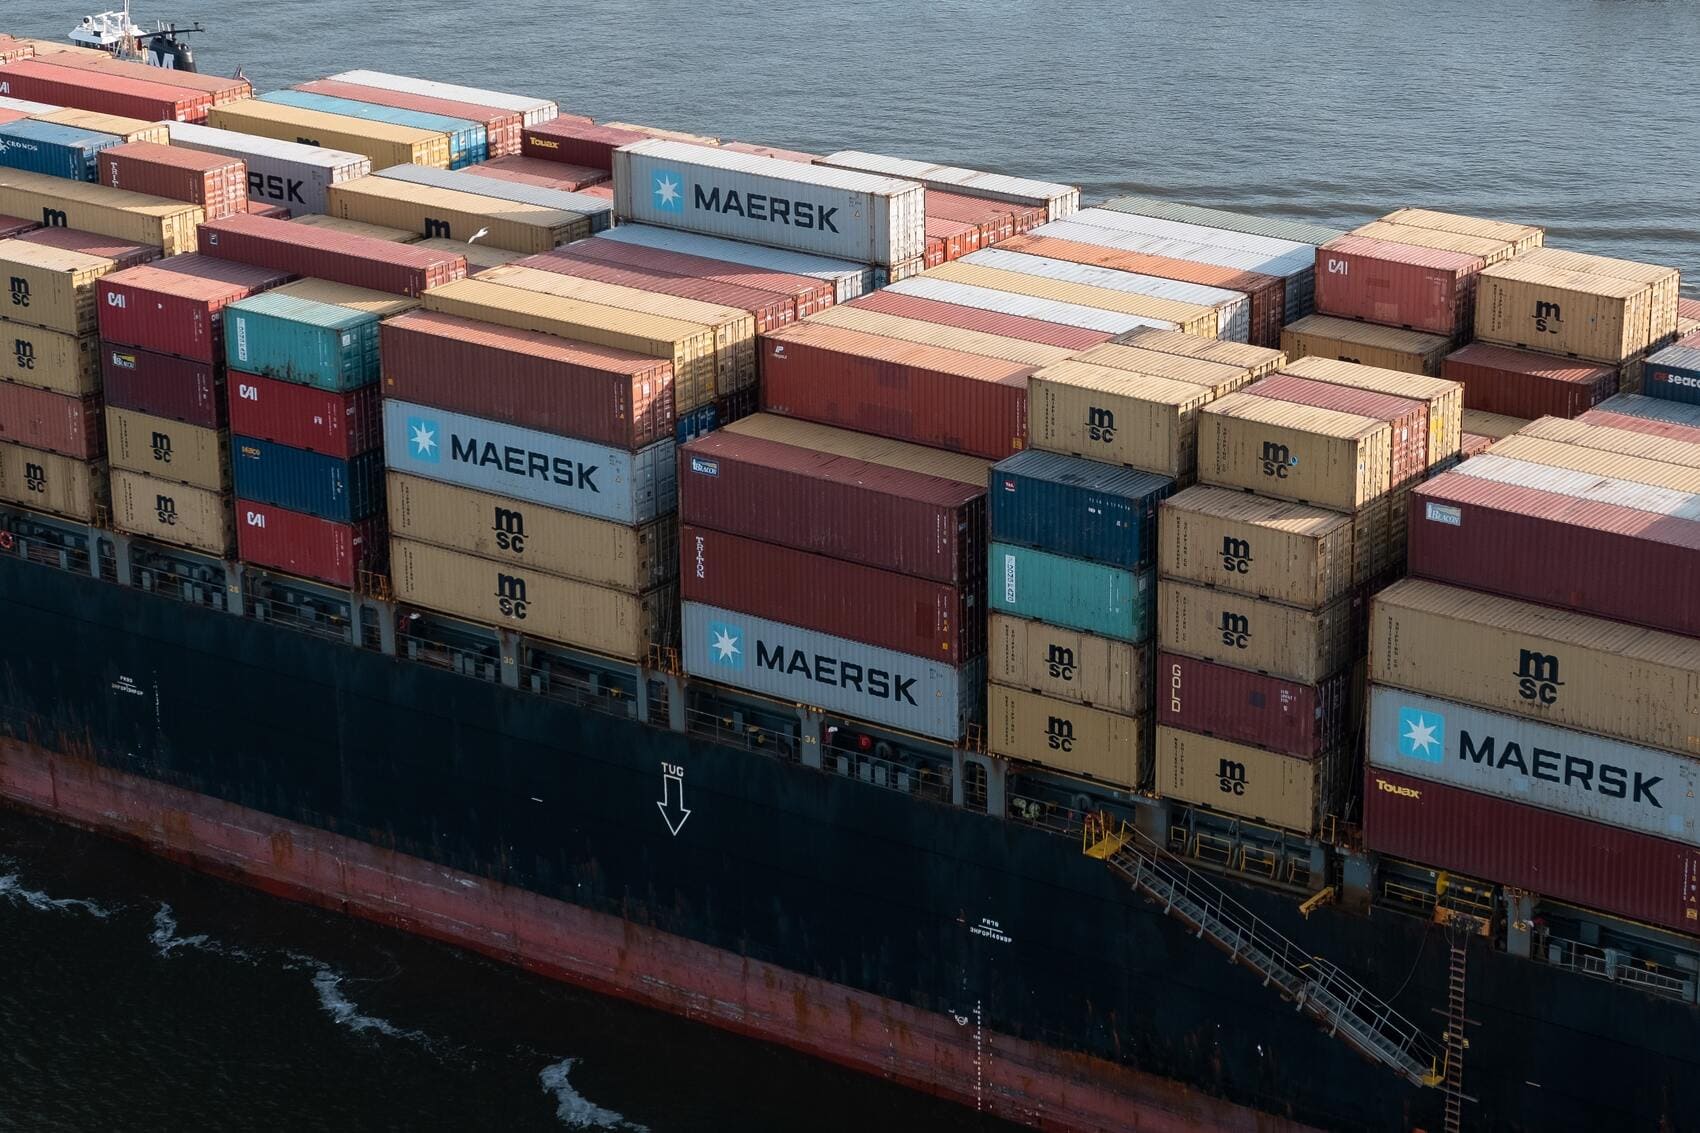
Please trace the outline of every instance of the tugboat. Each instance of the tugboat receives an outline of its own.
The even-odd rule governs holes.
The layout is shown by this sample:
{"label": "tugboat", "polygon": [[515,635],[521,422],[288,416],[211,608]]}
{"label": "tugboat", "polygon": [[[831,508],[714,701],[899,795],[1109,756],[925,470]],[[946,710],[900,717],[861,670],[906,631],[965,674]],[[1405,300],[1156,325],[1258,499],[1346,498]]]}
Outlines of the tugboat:
{"label": "tugboat", "polygon": [[105,50],[117,57],[167,69],[196,73],[197,69],[192,49],[176,37],[206,30],[200,23],[185,26],[156,22],[156,29],[150,32],[135,24],[131,18],[128,0],[122,9],[86,16],[69,34],[70,41],[78,46]]}

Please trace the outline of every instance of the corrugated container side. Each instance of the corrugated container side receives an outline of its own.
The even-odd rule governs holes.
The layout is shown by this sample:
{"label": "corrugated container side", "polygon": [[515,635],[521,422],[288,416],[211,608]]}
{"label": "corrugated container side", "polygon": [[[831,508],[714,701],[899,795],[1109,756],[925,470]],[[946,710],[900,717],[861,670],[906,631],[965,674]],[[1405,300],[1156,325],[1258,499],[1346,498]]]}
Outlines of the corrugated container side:
{"label": "corrugated container side", "polygon": [[1028,443],[1042,451],[1059,452],[1190,480],[1197,465],[1198,413],[1211,401],[1211,391],[1205,386],[1079,362],[1066,362],[1037,371],[1029,378]]}
{"label": "corrugated container side", "polygon": [[547,123],[529,124],[522,132],[521,154],[528,157],[603,170],[613,170],[613,152],[621,147],[646,140],[647,136],[637,131],[614,129],[575,119],[560,118]]}
{"label": "corrugated container side", "polygon": [[98,392],[101,388],[98,337],[51,331],[0,319],[0,380],[77,397]]}
{"label": "corrugated container side", "polygon": [[77,127],[114,136],[125,142],[149,142],[168,145],[170,135],[169,123],[155,122],[73,108],[65,108],[44,114],[32,115],[39,121]]}
{"label": "corrugated container side", "polygon": [[1042,696],[1090,705],[1112,713],[1135,716],[1151,708],[1152,652],[1148,644],[1135,645],[1032,620],[994,613],[989,617],[987,653],[988,680],[1008,688],[1025,689]]}
{"label": "corrugated container side", "polygon": [[255,501],[235,499],[237,558],[255,565],[347,589],[355,586],[363,571],[382,569],[388,550],[382,516],[373,516],[354,523],[341,523]]}
{"label": "corrugated container side", "polygon": [[104,50],[78,49],[56,43],[50,62],[56,66],[75,70],[99,72],[122,76],[144,82],[202,92],[211,95],[215,105],[252,96],[252,86],[247,80],[167,68],[158,68],[147,64],[117,59]]}
{"label": "corrugated container side", "polygon": [[327,193],[327,213],[336,217],[405,230],[428,237],[470,240],[480,231],[488,245],[534,254],[591,234],[590,223],[583,214],[377,176],[333,185]]}
{"label": "corrugated container side", "polygon": [[161,479],[222,492],[229,489],[229,460],[228,437],[221,431],[187,424],[135,411],[108,407],[105,416],[109,462],[113,467],[146,473]]}
{"label": "corrugated container side", "polygon": [[[607,170],[575,165],[516,155],[493,158],[478,167],[479,176],[571,192],[584,192],[595,186],[604,186],[611,176]],[[611,202],[611,195],[605,199]]]}
{"label": "corrugated container side", "polygon": [[0,76],[0,95],[130,117],[146,121],[173,120],[194,122],[204,119],[213,103],[212,95],[105,70],[84,70],[50,63],[37,59],[26,59],[7,64]]}
{"label": "corrugated container side", "polygon": [[832,284],[834,301],[843,302],[873,290],[880,282],[874,268],[838,259],[645,224],[624,224],[597,235],[599,240],[628,244],[734,263],[760,269],[809,276]]}
{"label": "corrugated container side", "polygon": [[102,150],[121,143],[121,139],[114,135],[32,119],[20,118],[0,126],[0,167],[15,169],[83,182],[97,182],[97,158]]}
{"label": "corrugated container side", "polygon": [[1351,702],[1349,673],[1340,673],[1316,683],[1304,683],[1163,651],[1157,655],[1155,707],[1158,724],[1301,758],[1317,758],[1348,743],[1347,713]]}
{"label": "corrugated container side", "polygon": [[1115,714],[1079,703],[1040,696],[1028,691],[993,685],[988,688],[986,747],[995,753],[1040,764],[1126,789],[1136,788],[1141,780],[1141,769],[1150,746],[1150,714],[1135,716]]}
{"label": "corrugated container side", "polygon": [[1112,332],[1085,328],[898,293],[885,289],[850,301],[847,307],[977,332],[997,335],[1062,349],[1082,350],[1110,340]]}
{"label": "corrugated container side", "polygon": [[1156,557],[1157,508],[1161,500],[1175,491],[1175,481],[1169,476],[1123,469],[1076,457],[1028,449],[1004,460],[991,468],[988,493],[989,532],[999,542],[1023,544],[1070,557],[1134,568],[1149,566]]}
{"label": "corrugated container side", "polygon": [[949,187],[958,195],[1041,208],[1047,218],[1056,219],[1076,211],[1079,206],[1080,189],[1073,186],[964,168],[941,166],[927,161],[899,158],[860,151],[844,150],[814,159],[816,164],[875,173],[916,181],[929,187]]}
{"label": "corrugated container side", "polygon": [[507,110],[465,102],[333,80],[319,80],[294,85],[294,90],[478,122],[484,126],[488,158],[517,154],[520,146],[520,134],[524,124],[524,116],[520,111]]}
{"label": "corrugated container side", "polygon": [[1391,485],[1391,427],[1386,423],[1359,415],[1277,401],[1238,392],[1204,406],[1199,419],[1198,464],[1200,482],[1248,489],[1281,498],[1351,511],[1386,492]]}
{"label": "corrugated container side", "polygon": [[1318,247],[1316,269],[1316,307],[1319,314],[1357,319],[1455,338],[1469,334],[1473,325],[1476,277],[1487,264],[1482,257],[1430,248],[1346,235]]}
{"label": "corrugated container side", "polygon": [[1512,260],[1492,267],[1481,273],[1475,330],[1478,339],[1499,344],[1618,365],[1649,346],[1653,286],[1615,277],[1591,275]]}
{"label": "corrugated container side", "polygon": [[346,460],[234,434],[231,444],[235,491],[240,498],[273,505],[338,523],[351,523],[383,511],[383,455],[374,450]]}
{"label": "corrugated container side", "polygon": [[133,143],[113,147],[102,152],[98,159],[99,181],[104,185],[188,202],[204,208],[207,219],[217,219],[246,210],[248,177],[246,163],[240,159],[165,144]]}
{"label": "corrugated container side", "polygon": [[482,175],[483,164],[449,170],[413,165],[395,166],[379,171],[376,175],[382,178],[573,213],[583,216],[592,232],[606,230],[612,224],[612,203],[596,196],[528,185],[498,178],[489,178]]}
{"label": "corrugated container side", "polygon": [[0,171],[0,213],[40,219],[46,224],[89,231],[125,240],[156,245],[168,256],[196,251],[197,229],[205,211],[191,204],[20,171]]}
{"label": "corrugated container side", "polygon": [[1291,360],[1313,355],[1382,368],[1439,377],[1444,359],[1453,344],[1448,337],[1393,327],[1385,327],[1322,315],[1314,315],[1283,327],[1281,347]]}
{"label": "corrugated container side", "polygon": [[226,559],[235,548],[230,495],[162,480],[131,471],[112,470],[111,489],[113,523],[115,530],[185,547]]}
{"label": "corrugated container side", "polygon": [[1285,373],[1279,373],[1260,380],[1246,389],[1250,395],[1353,414],[1387,422],[1390,427],[1390,474],[1392,485],[1403,484],[1423,476],[1429,466],[1428,406],[1421,401],[1312,380]]}
{"label": "corrugated container side", "polygon": [[344,392],[377,382],[379,375],[379,320],[376,314],[275,292],[245,299],[231,305],[225,312],[225,357],[230,368],[334,392]]}
{"label": "corrugated container side", "polygon": [[326,205],[326,192],[331,184],[371,174],[372,160],[363,154],[261,137],[211,127],[174,123],[169,124],[171,146],[236,157],[244,162],[247,170],[247,192],[251,202],[264,202],[289,209],[296,213],[322,213]]}
{"label": "corrugated container side", "polygon": [[205,254],[217,257],[395,294],[419,296],[428,289],[463,279],[467,271],[465,256],[325,230],[288,221],[245,215],[209,222],[201,226]]}
{"label": "corrugated container side", "polygon": [[114,270],[114,262],[76,252],[44,247],[22,240],[0,243],[0,275],[6,278],[7,296],[0,304],[0,314],[8,321],[71,334],[88,334],[96,328],[96,286],[98,279]]}
{"label": "corrugated container side", "polygon": [[1151,637],[1155,591],[1151,570],[1136,571],[1073,559],[1027,547],[993,542],[990,546],[987,586],[988,609],[1121,641],[1140,643]]}
{"label": "corrugated container side", "polygon": [[223,366],[102,341],[100,345],[100,362],[105,401],[109,405],[133,409],[203,427],[216,428],[226,424]]}
{"label": "corrugated container side", "polygon": [[381,417],[378,387],[370,386],[343,393],[324,391],[297,383],[231,370],[227,380],[230,431],[238,434],[344,459],[369,451],[381,445]]}
{"label": "corrugated container side", "polygon": [[73,397],[26,386],[0,383],[0,440],[57,453],[82,460],[97,459],[104,453],[104,431],[102,427],[101,396]]}
{"label": "corrugated container side", "polygon": [[1361,595],[1349,594],[1313,611],[1166,578],[1158,586],[1158,639],[1164,651],[1188,655],[1301,683],[1316,684],[1347,667],[1355,654],[1363,604]]}
{"label": "corrugated container side", "polygon": [[1310,506],[1206,486],[1194,486],[1166,499],[1159,512],[1158,569],[1161,575],[1313,610],[1349,592],[1356,584],[1369,580],[1367,571],[1355,568],[1360,556],[1354,545],[1355,527],[1351,517]]}
{"label": "corrugated container side", "polygon": [[1645,394],[1652,397],[1688,403],[1700,403],[1700,346],[1679,343],[1656,352],[1645,360],[1642,387]]}
{"label": "corrugated container side", "polygon": [[0,500],[86,523],[92,523],[109,503],[108,467],[104,463],[84,461],[8,442],[0,442]]}
{"label": "corrugated container side", "polygon": [[106,275],[98,283],[100,332],[103,339],[198,361],[215,362],[223,356],[224,307],[241,299],[284,283],[290,277],[284,272],[200,256],[175,258]]}
{"label": "corrugated container side", "polygon": [[782,296],[794,302],[797,316],[803,317],[835,304],[836,289],[831,281],[805,274],[765,269],[731,261],[607,239],[592,239],[558,250],[558,254],[571,255],[619,266],[741,286]]}
{"label": "corrugated container side", "polygon": [[1336,750],[1308,760],[1159,724],[1155,744],[1155,790],[1159,796],[1193,803],[1276,827],[1307,833],[1315,831],[1333,808],[1337,795],[1336,778],[1343,755]]}

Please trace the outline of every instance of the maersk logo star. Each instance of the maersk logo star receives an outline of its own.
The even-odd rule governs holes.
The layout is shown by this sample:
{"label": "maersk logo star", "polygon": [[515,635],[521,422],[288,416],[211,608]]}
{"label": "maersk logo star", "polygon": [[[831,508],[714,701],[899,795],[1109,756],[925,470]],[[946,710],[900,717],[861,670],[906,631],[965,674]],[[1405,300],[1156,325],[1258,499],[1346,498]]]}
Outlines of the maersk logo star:
{"label": "maersk logo star", "polygon": [[1430,762],[1442,762],[1445,737],[1445,719],[1440,713],[1426,713],[1415,709],[1401,708],[1399,720],[1399,754],[1405,757]]}
{"label": "maersk logo star", "polygon": [[744,655],[741,645],[742,631],[738,627],[713,622],[709,628],[709,644],[711,659],[717,664],[742,669],[744,662]]}
{"label": "maersk logo star", "polygon": [[684,199],[682,178],[674,171],[662,170],[655,173],[653,179],[653,191],[656,206],[660,211],[682,212]]}
{"label": "maersk logo star", "polygon": [[407,420],[408,440],[411,456],[417,460],[432,463],[439,462],[440,446],[438,439],[439,427],[436,421],[421,418],[411,417]]}

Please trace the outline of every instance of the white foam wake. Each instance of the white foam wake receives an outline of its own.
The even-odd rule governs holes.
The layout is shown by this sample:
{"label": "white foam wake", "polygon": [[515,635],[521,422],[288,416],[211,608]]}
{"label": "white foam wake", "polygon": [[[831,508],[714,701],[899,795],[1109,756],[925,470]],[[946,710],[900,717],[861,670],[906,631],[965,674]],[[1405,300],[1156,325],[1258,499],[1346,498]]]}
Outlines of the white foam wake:
{"label": "white foam wake", "polygon": [[169,957],[178,948],[191,948],[245,961],[251,958],[246,952],[237,947],[220,943],[204,933],[182,936],[178,935],[178,923],[170,906],[162,903],[153,917],[153,928],[149,935],[149,939],[161,956]]}
{"label": "white foam wake", "polygon": [[629,1122],[619,1113],[596,1105],[578,1093],[570,1084],[569,1074],[577,1059],[566,1058],[543,1069],[538,1075],[543,1091],[554,1094],[557,1104],[557,1117],[564,1126],[576,1129],[622,1129],[640,1133],[649,1133],[645,1126]]}
{"label": "white foam wake", "polygon": [[326,966],[319,965],[312,978],[312,982],[322,1007],[334,1021],[356,1033],[373,1032],[389,1037],[416,1042],[429,1047],[433,1045],[430,1037],[422,1032],[398,1026],[382,1018],[361,1013],[357,1005],[342,991],[343,975]]}
{"label": "white foam wake", "polygon": [[118,910],[103,906],[93,901],[77,898],[55,898],[43,892],[25,888],[16,873],[0,874],[0,898],[15,904],[23,905],[39,911],[82,911],[103,920]]}

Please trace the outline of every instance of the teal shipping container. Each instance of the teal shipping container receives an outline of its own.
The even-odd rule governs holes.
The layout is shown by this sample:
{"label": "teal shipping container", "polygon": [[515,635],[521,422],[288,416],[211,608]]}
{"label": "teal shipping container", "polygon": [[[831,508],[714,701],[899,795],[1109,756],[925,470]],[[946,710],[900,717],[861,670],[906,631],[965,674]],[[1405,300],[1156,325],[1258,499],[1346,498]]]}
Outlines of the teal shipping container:
{"label": "teal shipping container", "polygon": [[343,306],[267,292],[229,305],[224,312],[226,362],[230,368],[333,392],[344,392],[375,383],[379,377],[379,316]]}
{"label": "teal shipping container", "polygon": [[1014,544],[993,542],[989,554],[988,596],[990,610],[1137,644],[1151,638],[1155,600],[1155,577],[1149,568],[1137,570],[1072,558]]}
{"label": "teal shipping container", "polygon": [[988,489],[990,536],[995,541],[1022,544],[1070,557],[1130,568],[1148,567],[1155,560],[1157,512],[1160,501],[1176,490],[1173,478],[1073,456],[1028,449],[1001,461],[990,469]]}
{"label": "teal shipping container", "polygon": [[484,161],[488,158],[487,128],[484,123],[441,115],[360,102],[356,100],[295,90],[280,90],[258,95],[260,100],[278,104],[447,134],[450,148],[450,169],[456,169]]}

